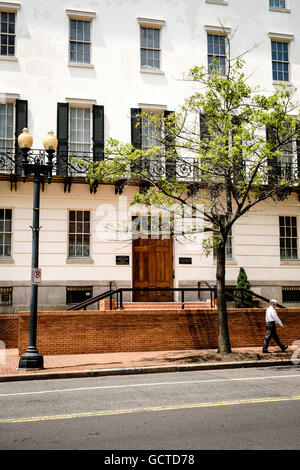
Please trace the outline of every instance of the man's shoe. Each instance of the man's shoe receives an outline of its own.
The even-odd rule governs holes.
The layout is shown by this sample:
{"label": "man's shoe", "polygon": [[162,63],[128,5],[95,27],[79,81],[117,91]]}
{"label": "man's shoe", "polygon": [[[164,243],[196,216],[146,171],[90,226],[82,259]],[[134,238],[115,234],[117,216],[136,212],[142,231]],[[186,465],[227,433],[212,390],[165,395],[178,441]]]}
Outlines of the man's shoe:
{"label": "man's shoe", "polygon": [[267,350],[263,350],[263,352],[262,350],[263,354],[270,354],[271,352]]}
{"label": "man's shoe", "polygon": [[289,348],[287,347],[289,346],[285,345],[281,348],[283,353],[284,352]]}

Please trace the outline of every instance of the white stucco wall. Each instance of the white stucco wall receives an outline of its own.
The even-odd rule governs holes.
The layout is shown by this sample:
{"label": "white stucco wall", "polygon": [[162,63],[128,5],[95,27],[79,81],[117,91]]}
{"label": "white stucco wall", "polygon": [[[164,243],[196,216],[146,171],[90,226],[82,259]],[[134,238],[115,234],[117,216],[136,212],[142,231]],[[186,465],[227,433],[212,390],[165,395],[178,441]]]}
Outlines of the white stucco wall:
{"label": "white stucco wall", "polygon": [[[34,148],[42,148],[42,140],[48,129],[56,130],[57,102],[65,102],[67,98],[93,100],[105,108],[105,138],[114,137],[126,142],[130,142],[130,107],[138,107],[140,103],[164,105],[170,110],[178,110],[185,98],[191,94],[193,87],[184,78],[193,65],[207,65],[207,35],[205,25],[218,26],[222,24],[233,31],[232,56],[236,57],[247,50],[245,71],[251,85],[260,85],[264,93],[273,92],[270,32],[293,35],[289,49],[291,85],[300,88],[300,35],[299,30],[300,0],[287,0],[288,13],[269,11],[268,0],[227,0],[227,6],[207,3],[203,0],[90,0],[83,3],[75,0],[28,0],[20,2],[21,6],[17,13],[17,61],[0,60],[0,94],[12,93],[28,101],[28,125],[34,140]],[[96,194],[91,195],[87,184],[73,184],[70,193],[64,193],[63,184],[54,183],[41,193],[40,265],[43,270],[43,281],[56,281],[131,280],[131,266],[115,267],[115,254],[131,254],[131,243],[126,241],[113,243],[98,238],[96,229],[104,204],[117,205],[118,198],[114,193],[114,187],[100,186]],[[228,262],[226,279],[235,280],[240,266],[244,266],[251,281],[299,282],[299,264],[280,264],[278,215],[297,215],[299,233],[299,202],[294,194],[287,201],[277,204],[270,201],[259,206],[237,223],[233,230],[233,263]],[[13,208],[13,264],[0,264],[0,281],[21,281],[30,280],[32,204],[32,183],[18,183],[18,190],[11,192],[9,183],[4,181],[0,183],[0,206]],[[68,22],[67,9],[87,11],[97,13],[92,23],[92,68],[68,67]],[[67,264],[67,210],[80,208],[92,210],[92,237],[91,256],[94,264]],[[138,17],[165,20],[161,36],[161,62],[162,74],[140,73],[140,46]],[[175,287],[179,281],[200,280],[215,281],[215,267],[212,256],[206,257],[183,245],[176,244],[174,253]],[[193,266],[184,267],[178,264],[179,255],[193,257]],[[125,187],[124,195],[131,199],[133,188]]]}
{"label": "white stucco wall", "polygon": [[[272,32],[295,35],[290,44],[291,82],[298,88],[300,83],[300,64],[299,57],[300,45],[299,28],[300,4],[298,0],[287,0],[291,13],[270,12],[267,0],[252,0],[248,2],[241,0],[228,0],[228,6],[210,4],[202,0],[116,0],[79,2],[70,0],[54,0],[50,3],[45,0],[27,0],[20,3],[21,7],[17,13],[17,62],[0,60],[0,93],[16,93],[29,102],[29,127],[34,139],[34,147],[41,148],[44,135],[50,129],[56,129],[56,102],[63,102],[68,98],[92,99],[105,107],[105,137],[114,137],[126,141],[130,141],[130,107],[137,107],[139,103],[165,105],[171,110],[177,110],[191,91],[192,85],[183,79],[192,66],[207,64],[207,36],[205,25],[217,26],[221,23],[233,31],[232,56],[235,57],[256,45],[244,58],[247,62],[245,70],[251,84],[260,84],[265,92],[272,91],[271,43],[267,33]],[[68,66],[68,22],[67,9],[93,12],[97,14],[92,23],[92,60],[93,68],[73,67]],[[163,74],[140,73],[140,46],[138,17],[165,20],[161,36],[161,61]]]}

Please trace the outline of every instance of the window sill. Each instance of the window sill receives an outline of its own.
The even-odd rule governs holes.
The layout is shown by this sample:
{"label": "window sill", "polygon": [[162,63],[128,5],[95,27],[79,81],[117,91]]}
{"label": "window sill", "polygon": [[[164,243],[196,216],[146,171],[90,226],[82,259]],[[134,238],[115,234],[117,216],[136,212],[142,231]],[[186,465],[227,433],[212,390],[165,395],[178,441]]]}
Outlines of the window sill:
{"label": "window sill", "polygon": [[269,7],[269,11],[277,12],[286,13],[291,13],[291,10],[289,9],[283,8]]}
{"label": "window sill", "polygon": [[66,261],[67,264],[94,264],[94,260],[90,258],[67,258]]}
{"label": "window sill", "polygon": [[290,87],[294,86],[292,82],[288,81],[289,82],[279,81],[273,81],[272,84],[276,86],[292,86]]}
{"label": "window sill", "polygon": [[6,258],[2,257],[4,258],[0,258],[0,264],[14,264],[15,262],[16,261],[12,258]]}
{"label": "window sill", "polygon": [[219,5],[228,6],[228,2],[226,1],[209,0],[208,0],[205,0],[205,3],[210,4],[214,4]]}
{"label": "window sill", "polygon": [[93,69],[95,68],[93,64],[84,63],[68,62],[68,67],[84,68]]}
{"label": "window sill", "polygon": [[296,266],[299,265],[300,267],[300,260],[298,259],[294,259],[296,260],[280,260],[280,264],[281,266],[285,265],[289,266],[296,265]]}
{"label": "window sill", "polygon": [[19,60],[18,58],[14,56],[10,56],[0,55],[0,60],[8,61],[13,62],[18,62]]}
{"label": "window sill", "polygon": [[[232,258],[233,259],[226,259],[225,262],[226,265],[237,265],[237,264],[236,260]],[[214,266],[215,265],[217,265],[217,261],[215,258],[213,261]]]}
{"label": "window sill", "polygon": [[157,69],[142,69],[141,67],[140,72],[140,73],[153,74],[160,75],[164,75],[165,73],[164,71]]}

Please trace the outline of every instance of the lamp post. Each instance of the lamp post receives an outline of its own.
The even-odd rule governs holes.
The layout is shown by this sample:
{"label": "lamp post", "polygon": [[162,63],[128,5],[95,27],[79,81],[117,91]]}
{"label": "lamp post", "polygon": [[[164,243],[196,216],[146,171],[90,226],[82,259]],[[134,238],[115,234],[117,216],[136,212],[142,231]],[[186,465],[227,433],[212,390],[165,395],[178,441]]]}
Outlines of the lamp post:
{"label": "lamp post", "polygon": [[22,152],[22,178],[24,183],[28,175],[34,175],[33,210],[32,241],[32,261],[31,282],[30,305],[29,330],[29,344],[25,353],[20,357],[19,364],[19,369],[43,369],[43,356],[38,351],[36,345],[37,319],[38,291],[38,286],[34,281],[34,270],[38,268],[39,254],[39,230],[40,190],[41,176],[46,176],[50,185],[51,182],[53,165],[52,161],[57,145],[57,140],[52,131],[48,133],[48,136],[44,139],[43,144],[48,156],[48,160],[46,164],[42,164],[39,157],[32,164],[28,160],[28,155],[29,151],[32,146],[33,140],[26,127],[18,137],[18,144]]}

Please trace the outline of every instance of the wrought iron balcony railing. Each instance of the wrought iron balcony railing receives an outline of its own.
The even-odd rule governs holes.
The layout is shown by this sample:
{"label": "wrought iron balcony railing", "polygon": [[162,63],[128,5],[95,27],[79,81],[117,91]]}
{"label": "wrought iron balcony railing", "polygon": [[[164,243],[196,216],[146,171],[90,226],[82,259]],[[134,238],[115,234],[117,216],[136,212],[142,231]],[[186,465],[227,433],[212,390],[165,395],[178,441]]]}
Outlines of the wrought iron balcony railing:
{"label": "wrought iron balcony railing", "polygon": [[[194,183],[200,183],[203,177],[201,179],[201,169],[198,161],[193,157],[176,158],[176,160],[166,158],[164,154],[138,163],[140,171],[144,169],[154,178],[167,178]],[[53,176],[76,177],[87,177],[87,167],[82,162],[88,163],[94,161],[103,160],[103,154],[92,152],[76,152],[72,151],[64,152],[60,150],[54,155],[53,162]],[[22,154],[20,149],[16,150],[9,148],[0,148],[0,174],[13,175],[21,175],[22,171]],[[300,175],[300,163],[294,162],[283,162],[277,161],[275,166],[268,173],[269,182],[275,182],[283,180],[296,184]],[[28,154],[28,163],[34,163],[38,161],[42,164],[46,164],[47,156],[45,149],[31,149]],[[132,172],[136,173],[137,167],[128,168],[128,173],[123,175],[124,180],[129,180],[132,176]]]}

